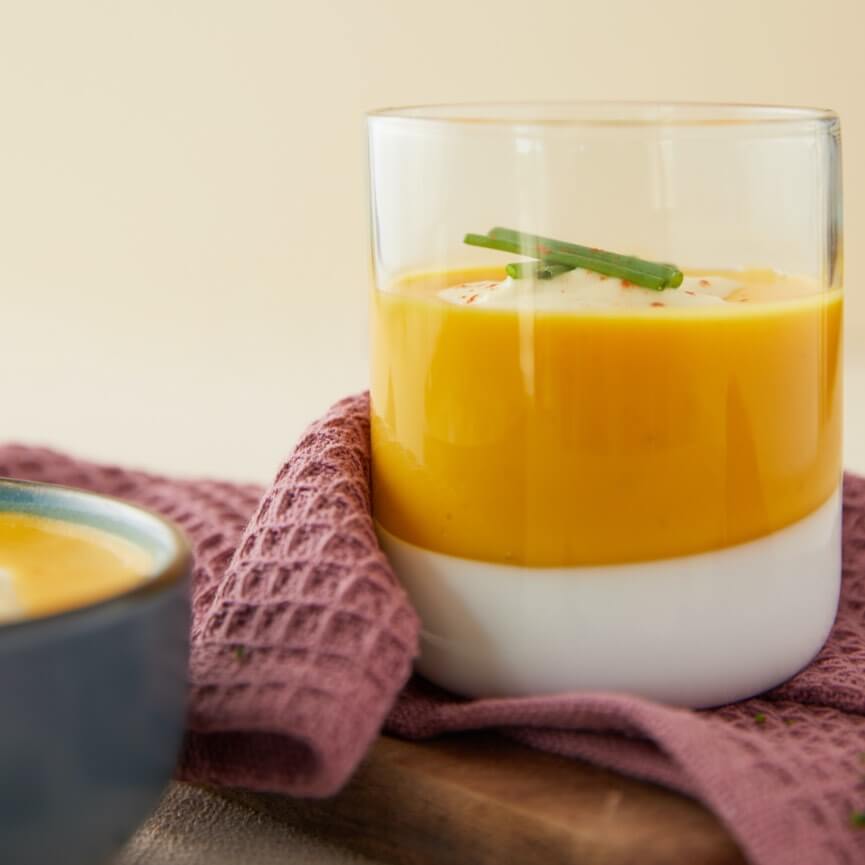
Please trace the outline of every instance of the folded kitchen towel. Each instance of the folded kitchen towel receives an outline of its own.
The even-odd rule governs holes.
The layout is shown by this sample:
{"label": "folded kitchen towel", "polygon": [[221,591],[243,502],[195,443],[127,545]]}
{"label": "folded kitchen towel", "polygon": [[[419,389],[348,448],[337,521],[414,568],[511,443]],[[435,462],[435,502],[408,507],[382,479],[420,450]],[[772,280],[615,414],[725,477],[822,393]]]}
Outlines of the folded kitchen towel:
{"label": "folded kitchen towel", "polygon": [[461,700],[409,675],[420,631],[418,620],[376,541],[370,514],[368,399],[363,394],[343,400],[310,427],[269,489],[214,481],[177,480],[73,459],[51,451],[14,445],[0,447],[0,475],[67,484],[119,496],[155,509],[182,525],[195,551],[188,733],[178,773],[181,779],[297,795],[327,796],[343,785],[380,730],[408,738],[424,738],[450,731],[493,728],[537,748],[597,763],[695,796],[718,815],[755,865],[845,865],[865,861],[865,730],[865,479],[847,475],[844,490],[844,573],[840,611],[827,646],[807,669],[767,695],[717,709],[698,711],[671,708],[628,695],[585,693],[530,698]]}
{"label": "folded kitchen towel", "polygon": [[211,481],[180,481],[76,460],[45,450],[14,446],[0,448],[0,475],[70,485],[120,497],[150,508],[174,520],[185,530],[194,552],[188,729],[179,775],[188,780],[318,797],[335,792],[347,779],[379,731],[397,695],[409,677],[417,645],[418,621],[377,543],[370,516],[367,399],[360,397],[341,401],[309,429],[269,489]]}

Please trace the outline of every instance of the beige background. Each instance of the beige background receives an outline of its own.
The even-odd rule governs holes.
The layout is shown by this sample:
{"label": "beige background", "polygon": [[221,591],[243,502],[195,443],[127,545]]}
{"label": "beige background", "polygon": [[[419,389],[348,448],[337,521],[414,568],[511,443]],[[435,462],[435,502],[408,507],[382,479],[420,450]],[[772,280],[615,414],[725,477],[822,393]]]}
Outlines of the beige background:
{"label": "beige background", "polygon": [[865,414],[857,402],[865,395],[865,251],[865,49],[865,4],[858,0],[653,0],[531,0],[265,2],[261,0],[1,0],[0,5],[0,388],[0,437],[47,443],[99,458],[185,473],[266,480],[308,419],[341,394],[364,387],[366,375],[366,234],[363,111],[384,104],[491,99],[642,98],[766,101],[830,106],[842,115],[846,155],[849,390],[848,464],[865,471]]}

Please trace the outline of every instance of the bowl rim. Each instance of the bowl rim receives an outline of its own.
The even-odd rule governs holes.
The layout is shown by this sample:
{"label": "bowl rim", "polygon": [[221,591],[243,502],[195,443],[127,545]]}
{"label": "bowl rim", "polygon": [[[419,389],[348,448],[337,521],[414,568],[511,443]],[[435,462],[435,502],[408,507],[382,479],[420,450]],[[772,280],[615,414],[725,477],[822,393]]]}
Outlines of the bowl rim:
{"label": "bowl rim", "polygon": [[[122,514],[135,515],[140,523],[149,524],[146,531],[162,534],[168,541],[169,555],[167,561],[151,575],[128,588],[95,601],[74,606],[44,615],[27,616],[0,623],[0,639],[13,633],[62,622],[72,622],[85,616],[128,606],[160,594],[181,584],[192,570],[193,556],[189,541],[177,525],[153,510],[118,497],[60,484],[0,477],[0,490],[46,490],[48,495],[85,504],[78,510],[86,512],[88,503],[92,507],[106,504]],[[0,513],[22,513],[14,508],[0,508]],[[46,519],[62,520],[62,518],[45,515]],[[111,529],[102,530],[111,533]]]}

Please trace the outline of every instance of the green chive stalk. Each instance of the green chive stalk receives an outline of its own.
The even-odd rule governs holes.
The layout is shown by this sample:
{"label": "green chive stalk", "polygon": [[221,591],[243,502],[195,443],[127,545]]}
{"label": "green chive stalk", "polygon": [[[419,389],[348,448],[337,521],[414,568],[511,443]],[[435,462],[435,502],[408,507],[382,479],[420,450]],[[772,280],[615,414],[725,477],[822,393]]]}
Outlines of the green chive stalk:
{"label": "green chive stalk", "polygon": [[498,238],[470,233],[465,235],[464,240],[465,244],[533,257],[548,265],[562,265],[570,269],[579,267],[622,279],[643,287],[658,290],[668,287],[668,280],[662,275],[622,264],[593,252],[589,254],[579,254],[552,250],[549,246],[532,241],[530,236],[517,240]]}
{"label": "green chive stalk", "polygon": [[[590,257],[593,261],[600,260],[639,273],[661,277],[663,281],[663,288],[675,288],[681,285],[683,278],[682,272],[674,265],[649,261],[632,256],[626,256],[537,235],[497,226],[490,230],[487,236],[497,240],[504,240],[518,243],[523,247],[537,249],[554,253],[564,253]],[[639,277],[629,281],[642,285]],[[596,269],[591,266],[586,269]],[[646,285],[643,287],[656,287]]]}

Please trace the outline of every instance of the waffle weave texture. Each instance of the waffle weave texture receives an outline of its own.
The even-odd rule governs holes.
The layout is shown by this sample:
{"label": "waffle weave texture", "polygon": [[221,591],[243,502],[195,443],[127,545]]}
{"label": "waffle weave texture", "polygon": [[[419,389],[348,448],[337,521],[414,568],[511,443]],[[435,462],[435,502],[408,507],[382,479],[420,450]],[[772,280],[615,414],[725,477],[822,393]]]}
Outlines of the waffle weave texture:
{"label": "waffle weave texture", "polygon": [[118,496],[156,510],[183,526],[195,552],[188,730],[177,776],[187,780],[302,796],[327,796],[344,784],[380,731],[416,740],[452,731],[494,728],[535,748],[596,763],[695,796],[716,814],[754,865],[850,865],[865,862],[865,832],[851,815],[865,810],[865,479],[847,475],[844,487],[844,571],[840,610],[828,644],[809,667],[782,686],[758,698],[712,710],[694,711],[667,707],[627,695],[584,693],[532,698],[460,700],[410,675],[420,624],[376,540],[370,514],[368,401],[365,394],[342,400],[310,427],[269,488],[204,480],[179,480],[81,461],[48,450],[14,445],[0,447],[0,475],[70,485]]}

